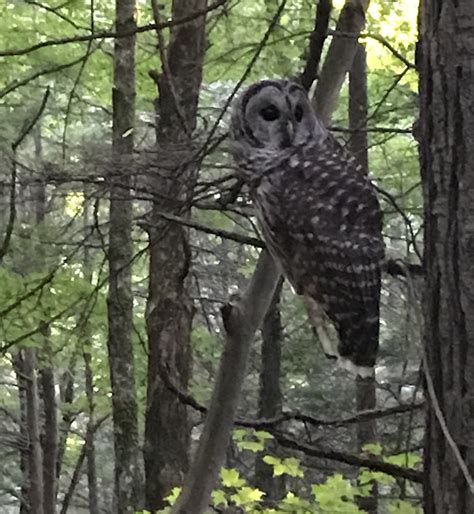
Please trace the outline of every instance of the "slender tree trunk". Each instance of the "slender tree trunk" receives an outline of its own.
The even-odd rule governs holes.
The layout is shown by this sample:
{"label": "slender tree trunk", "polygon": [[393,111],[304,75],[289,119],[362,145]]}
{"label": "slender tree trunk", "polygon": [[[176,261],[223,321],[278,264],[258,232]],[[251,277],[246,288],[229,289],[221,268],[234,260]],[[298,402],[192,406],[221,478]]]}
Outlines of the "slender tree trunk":
{"label": "slender tree trunk", "polygon": [[[42,414],[39,418],[43,421],[41,430],[43,493],[43,508],[45,513],[52,514],[56,513],[56,495],[57,491],[56,470],[58,451],[58,427],[54,369],[53,364],[53,354],[50,341],[50,329],[45,314],[44,318],[40,323],[39,331],[41,335],[43,345],[38,364],[39,389],[42,402]],[[40,124],[34,130],[35,158],[39,178],[31,188],[31,195],[34,209],[35,223],[35,228],[40,235],[44,230],[44,225],[46,217],[46,205],[47,199],[45,182],[42,178],[43,172],[42,138]],[[40,241],[36,246],[35,270],[42,272],[45,268],[45,251]]]}
{"label": "slender tree trunk", "polygon": [[[89,509],[89,514],[99,514],[97,475],[95,455],[95,411],[94,388],[94,378],[91,363],[92,358],[91,354],[92,340],[89,319],[85,319],[82,328],[81,326],[83,351],[85,383],[85,388],[88,406],[88,417],[85,440],[85,448],[87,463],[87,477],[88,487]],[[91,261],[88,247],[84,246],[84,259],[83,264],[85,277],[88,282],[92,282],[91,270]],[[89,218],[90,200],[86,190],[85,194],[83,219],[85,230],[89,223]]]}
{"label": "slender tree trunk", "polygon": [[[327,56],[323,66],[315,89],[314,98],[314,104],[315,110],[324,123],[329,124],[332,114],[336,108],[342,86],[347,74],[351,69],[353,60],[357,50],[358,42],[358,37],[349,38],[341,37],[336,34],[333,38],[329,47]],[[360,33],[365,24],[365,16],[370,0],[346,0],[337,23],[336,32],[352,34],[356,36]],[[334,74],[330,63],[337,62],[339,67],[343,68],[345,72],[342,74]]]}
{"label": "slender tree trunk", "polygon": [[75,366],[76,368],[76,355],[75,352],[70,361],[67,371],[60,377],[60,399],[63,413],[61,418],[58,443],[58,447],[56,469],[57,482],[61,475],[63,460],[66,448],[67,437],[75,417],[70,407],[74,400]]}
{"label": "slender tree trunk", "polygon": [[42,441],[43,454],[44,508],[45,513],[52,514],[56,512],[56,497],[57,491],[56,474],[56,470],[58,450],[58,431],[57,408],[55,389],[55,382],[53,368],[49,366],[41,368],[40,375],[41,389],[42,395],[44,414]]}
{"label": "slender tree trunk", "polygon": [[421,111],[420,120],[421,162],[425,207],[425,264],[426,270],[425,325],[424,332],[426,397],[428,402],[427,425],[425,440],[425,472],[424,509],[427,514],[454,514],[474,512],[474,485],[471,478],[474,473],[474,264],[474,147],[471,140],[474,130],[474,37],[474,3],[470,0],[422,0],[420,8],[420,41],[418,59],[420,75]]}
{"label": "slender tree trunk", "polygon": [[39,400],[36,370],[36,351],[32,348],[28,348],[22,351],[22,367],[25,378],[27,414],[27,422],[29,445],[28,469],[29,473],[28,503],[30,507],[30,512],[36,514],[43,514],[43,458],[40,437],[40,423]]}
{"label": "slender tree trunk", "polygon": [[[27,404],[26,391],[28,386],[25,374],[23,362],[22,352],[20,351],[13,355],[13,360],[17,383],[18,387],[20,419],[20,436],[23,441],[29,441],[27,417]],[[29,459],[30,455],[29,448],[22,447],[20,451],[20,467],[22,474],[22,478],[20,496],[20,514],[30,514],[29,491]]]}
{"label": "slender tree trunk", "polygon": [[[181,483],[188,468],[189,430],[186,408],[167,387],[160,376],[165,373],[184,390],[187,389],[191,363],[190,343],[191,327],[194,310],[189,290],[190,254],[187,231],[183,226],[165,221],[159,213],[164,211],[186,217],[190,215],[190,203],[196,178],[195,165],[187,164],[192,154],[192,133],[195,128],[205,46],[205,17],[200,17],[190,23],[172,28],[168,48],[163,48],[163,38],[159,33],[162,73],[153,73],[159,92],[157,107],[158,116],[157,139],[160,172],[154,175],[152,188],[157,194],[152,207],[152,226],[149,231],[150,241],[150,272],[147,311],[147,324],[149,351],[147,405],[145,428],[146,507],[151,511],[163,507],[163,499],[173,487]],[[174,0],[172,10],[173,18],[183,17],[206,7],[208,0]],[[155,18],[160,17],[155,4]]]}
{"label": "slender tree trunk", "polygon": [[[280,283],[275,292],[273,299],[262,326],[262,339],[259,408],[259,418],[272,418],[281,414],[282,406],[282,395],[280,386],[281,364],[281,346],[283,334],[280,311],[280,298],[283,281],[281,278]],[[262,457],[270,453],[276,448],[273,441],[268,441],[262,454],[257,457],[255,468],[255,486],[266,493],[265,500],[271,503],[282,499],[285,494],[285,483],[284,476],[273,477],[273,467],[263,462]]]}
{"label": "slender tree trunk", "polygon": [[[367,82],[367,67],[365,47],[359,42],[349,76],[349,126],[352,131],[349,146],[367,174],[369,173],[367,123],[368,105]],[[376,408],[376,386],[374,377],[364,378],[357,376],[356,381],[356,404],[357,412]],[[374,443],[376,439],[376,420],[371,420],[357,424],[357,447],[360,452],[367,443]],[[377,486],[374,481],[371,495],[357,498],[358,507],[371,514],[377,514],[378,507],[377,494]]]}
{"label": "slender tree trunk", "polygon": [[[136,397],[132,339],[133,327],[133,301],[131,283],[131,264],[133,252],[132,239],[132,202],[130,194],[130,177],[135,119],[135,36],[116,38],[114,50],[113,105],[113,156],[114,166],[111,191],[108,259],[109,263],[108,320],[109,327],[108,338],[109,360],[112,394],[115,460],[114,513],[131,513],[139,509],[141,494],[138,433],[138,411]],[[136,0],[116,0],[116,32],[133,31],[136,26],[135,20]]]}

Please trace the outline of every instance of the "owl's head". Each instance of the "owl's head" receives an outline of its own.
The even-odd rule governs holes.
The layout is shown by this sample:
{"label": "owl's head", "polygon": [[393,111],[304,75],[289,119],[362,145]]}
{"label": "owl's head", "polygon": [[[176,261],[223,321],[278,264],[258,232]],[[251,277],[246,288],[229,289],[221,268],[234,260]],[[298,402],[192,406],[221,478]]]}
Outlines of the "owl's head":
{"label": "owl's head", "polygon": [[327,132],[315,115],[305,90],[298,84],[285,80],[264,80],[247,87],[235,103],[232,112],[231,133],[233,141],[242,149],[266,149],[276,151],[285,149],[304,144],[313,139],[321,136]]}

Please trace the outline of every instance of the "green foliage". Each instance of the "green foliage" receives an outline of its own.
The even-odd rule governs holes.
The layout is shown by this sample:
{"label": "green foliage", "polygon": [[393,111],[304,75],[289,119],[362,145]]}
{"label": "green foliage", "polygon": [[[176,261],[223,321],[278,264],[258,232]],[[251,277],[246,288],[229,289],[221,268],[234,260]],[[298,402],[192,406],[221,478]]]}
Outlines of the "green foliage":
{"label": "green foliage", "polygon": [[280,476],[285,474],[294,477],[304,477],[304,473],[300,466],[299,460],[293,457],[286,458],[282,459],[268,455],[263,457],[263,461],[267,464],[273,466],[273,476]]}
{"label": "green foliage", "polygon": [[[212,505],[217,508],[233,506],[242,507],[247,514],[309,514],[315,512],[331,514],[363,514],[356,504],[357,497],[369,496],[374,481],[385,486],[392,486],[395,482],[394,478],[383,473],[363,469],[359,474],[357,481],[336,473],[321,483],[310,485],[310,494],[306,494],[303,486],[299,493],[294,490],[288,492],[282,500],[270,508],[265,505],[265,493],[257,488],[251,486],[236,468],[222,468],[220,474],[220,487],[212,492]],[[298,480],[303,484],[308,481],[298,458],[282,458],[271,455],[260,455],[264,462],[273,467],[274,476],[286,475]],[[254,446],[247,447],[250,437],[254,443],[258,438],[262,443],[272,437],[270,433],[238,428],[234,430],[233,438],[241,452],[255,453]],[[390,514],[421,514],[419,506],[410,502],[397,500],[389,503],[387,507]],[[174,488],[166,499],[169,505],[162,513],[168,514],[170,507],[176,502],[181,488]],[[382,455],[383,449],[378,443],[364,446],[364,451],[376,455]],[[416,465],[418,461],[416,454],[408,454],[406,462]],[[403,465],[400,461],[401,455],[384,458],[384,460]]]}
{"label": "green foliage", "polygon": [[233,433],[233,439],[236,445],[239,450],[247,450],[255,453],[260,452],[264,450],[264,446],[266,441],[272,439],[273,437],[270,433],[263,431],[258,431],[251,429],[236,429]]}

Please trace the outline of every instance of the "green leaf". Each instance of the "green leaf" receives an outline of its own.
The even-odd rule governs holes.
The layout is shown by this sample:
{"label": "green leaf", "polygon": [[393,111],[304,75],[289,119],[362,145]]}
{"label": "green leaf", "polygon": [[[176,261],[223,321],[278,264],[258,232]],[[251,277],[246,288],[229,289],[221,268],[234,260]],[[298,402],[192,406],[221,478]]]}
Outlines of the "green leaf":
{"label": "green leaf", "polygon": [[212,498],[213,505],[217,507],[217,506],[222,505],[227,508],[228,502],[226,496],[226,494],[221,490],[216,490],[214,491],[213,491],[211,496]]}
{"label": "green leaf", "polygon": [[248,506],[254,504],[262,499],[265,494],[264,492],[256,488],[252,488],[247,486],[244,486],[231,496],[231,500],[238,506]]}
{"label": "green leaf", "polygon": [[397,465],[402,466],[413,468],[419,463],[421,462],[421,458],[418,454],[414,453],[400,453],[402,454],[394,455],[389,457],[385,457],[383,461]]}
{"label": "green leaf", "polygon": [[172,489],[169,495],[164,498],[167,503],[172,506],[175,503],[179,496],[181,492],[181,487],[176,487]]}
{"label": "green leaf", "polygon": [[389,505],[388,508],[390,514],[422,514],[422,508],[414,505],[406,501],[399,500],[394,503]]}
{"label": "green leaf", "polygon": [[241,478],[239,473],[236,469],[232,468],[222,468],[220,474],[221,481],[224,487],[232,487],[237,488],[241,487],[245,484],[245,480]]}
{"label": "green leaf", "polygon": [[377,456],[382,454],[382,446],[378,443],[368,443],[363,446],[362,450],[365,454],[366,453],[374,455],[378,455]]}

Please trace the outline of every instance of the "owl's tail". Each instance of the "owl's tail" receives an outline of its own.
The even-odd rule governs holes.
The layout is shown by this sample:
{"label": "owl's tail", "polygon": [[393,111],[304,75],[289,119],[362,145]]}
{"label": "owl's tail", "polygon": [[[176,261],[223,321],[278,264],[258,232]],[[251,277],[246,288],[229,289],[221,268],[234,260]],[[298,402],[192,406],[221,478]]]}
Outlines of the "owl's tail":
{"label": "owl's tail", "polygon": [[347,337],[351,335],[345,330],[337,330],[334,324],[322,308],[319,303],[312,298],[305,295],[304,297],[307,308],[309,318],[314,331],[322,345],[326,357],[337,360],[338,366],[346,370],[355,376],[359,375],[363,378],[368,378],[374,376],[374,366],[359,362],[361,360],[366,361],[366,355],[359,355],[358,350],[364,350],[357,345],[349,345],[356,350],[352,352],[347,351],[349,344]]}

